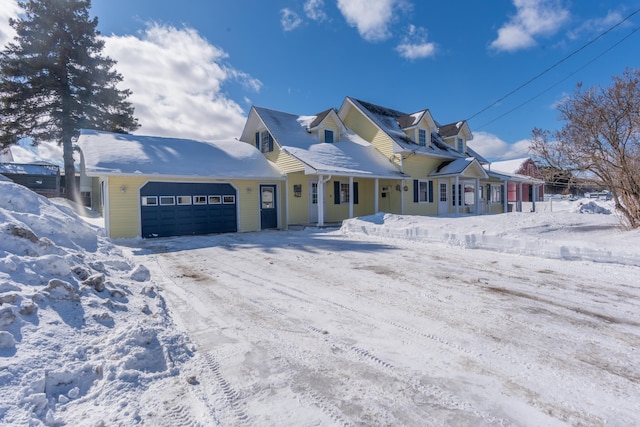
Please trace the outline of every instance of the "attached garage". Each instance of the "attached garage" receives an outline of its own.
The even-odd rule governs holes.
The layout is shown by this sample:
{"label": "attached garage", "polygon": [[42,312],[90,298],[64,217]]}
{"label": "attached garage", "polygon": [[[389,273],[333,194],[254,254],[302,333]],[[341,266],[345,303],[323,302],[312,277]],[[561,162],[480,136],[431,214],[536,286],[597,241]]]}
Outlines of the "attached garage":
{"label": "attached garage", "polygon": [[108,236],[114,238],[142,237],[147,238],[251,231],[286,227],[284,191],[285,175],[254,146],[235,140],[206,142],[184,139],[120,134],[82,129],[77,145],[81,152],[81,170],[86,170],[86,175],[94,178],[94,187],[100,195],[100,206],[105,219],[105,229]]}
{"label": "attached garage", "polygon": [[234,232],[238,231],[237,196],[237,190],[229,183],[192,183],[170,182],[149,182],[140,189],[141,237],[163,237],[183,235],[196,235],[216,233]]}

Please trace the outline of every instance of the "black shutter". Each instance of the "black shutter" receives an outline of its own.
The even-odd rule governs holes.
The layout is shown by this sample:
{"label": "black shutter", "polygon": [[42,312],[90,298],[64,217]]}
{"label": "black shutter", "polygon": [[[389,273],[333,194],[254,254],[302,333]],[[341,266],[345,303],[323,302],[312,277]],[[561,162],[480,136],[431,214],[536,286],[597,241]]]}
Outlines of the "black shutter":
{"label": "black shutter", "polygon": [[338,181],[334,181],[334,204],[340,204],[340,182]]}
{"label": "black shutter", "polygon": [[354,204],[358,204],[358,184],[359,183],[355,182],[353,184],[353,193],[354,191],[353,198],[353,202]]}
{"label": "black shutter", "polygon": [[419,201],[419,181],[417,180],[413,180],[413,183],[414,203],[418,203]]}
{"label": "black shutter", "polygon": [[433,198],[433,181],[428,181],[428,201],[429,203],[433,203],[434,199]]}
{"label": "black shutter", "polygon": [[255,145],[258,150],[260,150],[260,134],[261,133],[257,132],[255,134]]}

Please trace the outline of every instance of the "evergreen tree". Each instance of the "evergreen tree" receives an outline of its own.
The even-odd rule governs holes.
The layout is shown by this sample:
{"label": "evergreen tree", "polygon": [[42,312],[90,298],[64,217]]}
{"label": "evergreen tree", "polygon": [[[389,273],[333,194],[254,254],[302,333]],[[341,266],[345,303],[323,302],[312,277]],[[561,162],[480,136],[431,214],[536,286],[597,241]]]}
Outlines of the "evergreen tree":
{"label": "evergreen tree", "polygon": [[56,141],[63,146],[64,164],[67,198],[77,198],[76,193],[72,138],[78,134],[79,129],[88,128],[124,133],[137,129],[139,125],[133,114],[133,106],[126,100],[132,92],[117,89],[116,85],[122,81],[122,76],[114,70],[115,61],[101,54],[105,42],[97,37],[101,34],[96,29],[98,20],[89,16],[90,0],[29,0],[18,2],[25,12],[21,17],[10,21],[17,34],[13,42],[9,43],[0,55],[0,148],[14,144],[24,137],[31,137],[36,144],[42,141]]}

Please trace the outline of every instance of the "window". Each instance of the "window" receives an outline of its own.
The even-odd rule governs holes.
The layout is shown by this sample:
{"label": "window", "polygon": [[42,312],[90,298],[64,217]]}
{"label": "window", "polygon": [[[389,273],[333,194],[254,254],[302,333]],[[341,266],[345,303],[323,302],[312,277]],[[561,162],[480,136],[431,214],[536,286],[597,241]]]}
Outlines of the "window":
{"label": "window", "polygon": [[475,205],[475,184],[473,183],[465,183],[464,186],[464,205],[467,206],[471,206]]}
{"label": "window", "polygon": [[311,185],[311,203],[315,205],[318,204],[318,183],[316,182],[312,182]]}
{"label": "window", "polygon": [[142,199],[142,206],[157,206],[158,204],[158,200],[157,196],[143,196]]}
{"label": "window", "polygon": [[340,203],[349,203],[350,197],[349,188],[349,184],[347,183],[340,183]]}
{"label": "window", "polygon": [[422,146],[426,146],[426,131],[423,129],[419,129],[419,145]]}
{"label": "window", "polygon": [[324,142],[327,143],[333,143],[334,141],[334,131],[332,130],[324,130]]}
{"label": "window", "polygon": [[205,196],[193,196],[193,202],[196,206],[197,205],[207,204],[207,197]]}
{"label": "window", "polygon": [[464,153],[464,140],[461,138],[457,138],[457,151],[460,153]]}
{"label": "window", "polygon": [[175,205],[175,197],[173,196],[160,196],[159,201],[160,199],[160,205],[163,206],[171,205]]}
{"label": "window", "polygon": [[209,196],[208,201],[209,204],[220,204],[222,203],[222,199],[221,196],[217,195],[213,195],[215,196]]}
{"label": "window", "polygon": [[502,203],[503,199],[503,190],[504,186],[500,185],[492,185],[490,186],[491,190],[491,202],[494,203]]}
{"label": "window", "polygon": [[235,203],[235,196],[233,195],[223,195],[223,204],[231,204]]}
{"label": "window", "polygon": [[447,184],[445,183],[440,183],[439,188],[439,201],[442,202],[446,202],[447,200]]}
{"label": "window", "polygon": [[269,132],[270,131],[265,130],[265,131],[260,132],[260,149],[262,153],[272,152],[274,148],[273,147],[273,139]]}
{"label": "window", "polygon": [[191,196],[177,196],[177,204],[180,205],[191,205],[192,203],[192,201]]}
{"label": "window", "polygon": [[414,180],[414,203],[433,203],[433,181]]}
{"label": "window", "polygon": [[350,194],[350,186],[348,182],[344,182],[334,181],[334,204],[349,204],[352,196],[353,196],[353,204],[358,204],[358,183],[353,181],[353,195]]}

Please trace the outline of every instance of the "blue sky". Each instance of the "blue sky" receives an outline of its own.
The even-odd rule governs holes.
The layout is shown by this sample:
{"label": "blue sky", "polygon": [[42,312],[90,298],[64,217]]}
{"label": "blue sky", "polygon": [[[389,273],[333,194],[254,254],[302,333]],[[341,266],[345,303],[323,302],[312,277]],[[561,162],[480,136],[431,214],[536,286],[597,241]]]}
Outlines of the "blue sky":
{"label": "blue sky", "polygon": [[[640,31],[632,33],[640,24],[639,13],[514,94],[479,115],[474,115],[559,61],[640,8],[640,1],[569,0],[467,0],[435,1],[413,0],[184,0],[92,0],[92,9],[106,42],[106,53],[118,61],[117,70],[125,77],[123,86],[134,90],[131,98],[143,128],[136,133],[206,139],[238,137],[251,104],[306,116],[339,105],[347,95],[410,113],[427,108],[441,125],[467,118],[475,137],[471,146],[492,159],[511,158],[524,154],[532,128],[558,129],[556,104],[572,92],[579,81],[587,87],[609,85],[613,76],[640,65]],[[15,0],[0,0],[0,44],[12,35],[5,20],[16,13]]]}

